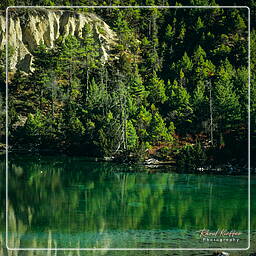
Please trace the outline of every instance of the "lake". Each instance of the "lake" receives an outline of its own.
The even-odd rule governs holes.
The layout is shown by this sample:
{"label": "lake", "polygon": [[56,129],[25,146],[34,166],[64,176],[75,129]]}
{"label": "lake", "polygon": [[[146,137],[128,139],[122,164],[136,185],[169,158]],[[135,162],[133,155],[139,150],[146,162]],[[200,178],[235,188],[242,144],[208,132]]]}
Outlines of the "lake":
{"label": "lake", "polygon": [[[82,157],[51,157],[41,156],[33,157],[10,157],[9,168],[9,198],[8,227],[9,247],[16,248],[224,248],[247,248],[248,204],[247,176],[243,176],[179,174],[172,172],[161,172],[161,170],[154,170],[138,165],[126,165],[103,162],[94,162]],[[5,189],[1,182],[1,204],[4,208]],[[2,244],[4,237],[4,214],[2,211],[1,218]],[[4,163],[2,160],[0,170],[2,180],[4,180]],[[232,236],[228,232],[239,233]],[[255,177],[251,183],[256,184]],[[205,228],[208,232],[201,233]],[[101,255],[104,251],[98,254],[92,255]]]}

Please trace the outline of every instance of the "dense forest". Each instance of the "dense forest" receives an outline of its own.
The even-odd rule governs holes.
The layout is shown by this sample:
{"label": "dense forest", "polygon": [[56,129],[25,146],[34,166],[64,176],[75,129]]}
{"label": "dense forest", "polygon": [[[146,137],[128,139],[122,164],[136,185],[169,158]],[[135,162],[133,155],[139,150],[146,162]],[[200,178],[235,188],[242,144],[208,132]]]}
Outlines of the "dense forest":
{"label": "dense forest", "polygon": [[[183,9],[153,8],[105,9],[88,9],[74,10],[85,13],[93,12],[106,22],[118,36],[118,42],[111,51],[109,61],[103,63],[100,58],[100,43],[95,40],[94,31],[89,25],[85,26],[82,37],[69,36],[65,38],[60,37],[53,48],[48,48],[41,43],[34,52],[33,70],[27,74],[17,71],[9,81],[9,137],[10,149],[20,149],[41,152],[47,150],[92,156],[114,156],[135,161],[147,158],[151,155],[162,160],[171,160],[175,159],[180,168],[192,168],[212,164],[228,163],[246,167],[248,155],[248,8]],[[226,1],[215,1],[197,0],[172,2],[150,0],[143,3],[134,0],[124,3],[118,0],[108,2],[100,1],[60,2],[47,0],[37,2],[38,5],[175,5],[234,5]],[[252,155],[255,154],[256,113],[255,52],[256,43],[255,18],[256,1],[241,1],[239,5],[248,5],[251,9],[251,125]],[[5,143],[4,131],[5,119],[5,81],[4,64],[5,50],[1,49],[0,113],[1,143]],[[7,5],[22,5],[22,1],[8,1]],[[25,124],[19,125],[22,116]]]}

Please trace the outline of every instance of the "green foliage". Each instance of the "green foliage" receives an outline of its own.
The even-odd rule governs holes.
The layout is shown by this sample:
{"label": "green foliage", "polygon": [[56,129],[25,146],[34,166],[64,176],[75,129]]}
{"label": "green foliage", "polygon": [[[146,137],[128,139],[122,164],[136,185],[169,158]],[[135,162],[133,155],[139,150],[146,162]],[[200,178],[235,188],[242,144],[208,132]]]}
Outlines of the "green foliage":
{"label": "green foliage", "polygon": [[197,64],[199,64],[203,62],[205,57],[206,57],[206,53],[200,45],[199,45],[197,49],[195,51],[193,57],[193,61]]}
{"label": "green foliage", "polygon": [[150,103],[164,103],[166,100],[167,102],[167,97],[165,93],[165,86],[164,81],[158,78],[156,72],[154,72],[152,77],[149,82],[148,88],[149,94],[148,98]]}
{"label": "green foliage", "polygon": [[150,135],[150,140],[155,143],[155,142],[160,141],[171,142],[173,139],[172,135],[169,132],[164,121],[161,116],[157,111],[153,116],[150,125],[150,132],[149,137]]}
{"label": "green foliage", "polygon": [[197,123],[200,130],[201,122],[204,121],[208,120],[210,114],[209,113],[209,99],[207,96],[207,89],[204,82],[200,80],[196,88],[193,93],[193,101],[192,99],[194,112],[195,123]]}
{"label": "green foliage", "polygon": [[243,19],[239,13],[240,12],[236,9],[232,10],[231,16],[232,20],[232,24],[235,30],[239,32],[240,32],[247,28],[246,27],[245,23]]}
{"label": "green foliage", "polygon": [[[84,26],[81,35],[71,36],[60,36],[53,47],[49,48],[41,42],[34,50],[33,69],[26,74],[18,71],[14,75],[10,71],[9,96],[9,123],[10,133],[14,134],[11,143],[31,143],[30,138],[42,148],[50,141],[68,148],[79,144],[82,152],[86,152],[90,155],[104,155],[125,154],[131,151],[135,154],[144,155],[150,144],[154,146],[163,143],[173,142],[174,137],[180,138],[186,134],[196,135],[201,132],[209,140],[209,135],[203,127],[201,123],[209,123],[211,106],[215,139],[231,129],[246,128],[248,101],[247,32],[247,22],[244,10],[236,9],[156,9],[107,9],[97,8],[84,10],[100,16],[117,33],[117,41],[110,48],[104,47],[109,59],[104,62],[102,45],[109,32],[89,23]],[[255,68],[256,63],[255,48],[256,32],[252,29],[251,36],[251,115],[252,124],[256,123],[255,90]],[[191,158],[182,168],[195,168],[195,159],[204,158],[202,146],[188,146],[181,150],[182,159]],[[0,123],[4,123],[4,64],[5,52],[0,50]],[[163,3],[158,1],[148,1],[146,5],[158,5]],[[43,0],[39,3],[54,5],[55,1]],[[190,1],[190,4],[202,5],[206,4],[201,1]],[[107,5],[107,2],[91,1],[91,4]],[[220,2],[208,1],[207,5],[216,5]],[[112,4],[123,5],[122,1],[116,0]],[[175,5],[185,5],[183,0]],[[135,1],[130,1],[129,4],[140,4]],[[19,121],[27,119],[25,125]],[[97,31],[101,34],[99,38]]]}
{"label": "green foliage", "polygon": [[168,24],[166,28],[166,30],[165,35],[167,40],[171,40],[175,33],[172,26],[169,24]]}
{"label": "green foliage", "polygon": [[131,78],[130,84],[129,85],[129,89],[132,96],[136,98],[136,100],[144,104],[145,104],[146,99],[148,96],[149,92],[145,90],[145,85],[144,87],[143,82],[141,77],[138,73],[138,70],[136,70],[136,73]]}
{"label": "green foliage", "polygon": [[5,126],[5,106],[2,95],[1,94],[0,92],[0,138],[4,136]]}
{"label": "green foliage", "polygon": [[255,129],[256,125],[256,80],[255,75],[254,77],[251,84],[251,102],[250,100],[251,106],[250,110],[251,118],[251,126],[254,132],[255,132],[256,128]]}
{"label": "green foliage", "polygon": [[235,92],[232,80],[232,76],[233,72],[231,64],[227,61],[220,67],[220,68],[218,72],[219,79],[216,81],[215,86],[215,99],[214,103],[217,114],[220,121],[221,130],[222,129],[224,129],[226,125],[229,125],[230,123],[238,121],[241,118],[240,111],[239,101],[237,96]]}
{"label": "green foliage", "polygon": [[38,111],[34,114],[29,114],[27,120],[25,124],[25,128],[26,134],[28,137],[36,137],[43,136],[45,131],[45,121],[46,121],[44,117],[40,111]]}
{"label": "green foliage", "polygon": [[195,29],[197,32],[201,30],[203,27],[204,29],[204,24],[201,19],[201,17],[198,17],[195,27]]}
{"label": "green foliage", "polygon": [[186,52],[185,52],[183,56],[180,64],[180,68],[183,70],[184,70],[185,73],[192,71],[193,65],[193,63],[189,57]]}
{"label": "green foliage", "polygon": [[69,125],[69,132],[74,136],[80,136],[84,135],[85,131],[85,128],[82,123],[77,117],[73,116],[70,118]]}
{"label": "green foliage", "polygon": [[138,112],[138,116],[137,127],[139,136],[142,140],[146,140],[148,137],[148,130],[152,119],[152,115],[149,111],[148,112],[144,106],[142,106],[139,113]]}
{"label": "green foliage", "polygon": [[169,90],[170,92],[168,104],[169,106],[169,119],[174,121],[177,127],[181,127],[182,126],[186,123],[190,123],[191,121],[193,110],[191,106],[190,100],[190,96],[186,89],[181,85],[178,85],[177,81],[175,80],[173,84],[171,85]]}
{"label": "green foliage", "polygon": [[[248,68],[246,67],[241,67],[243,68],[238,68],[235,76],[234,79],[233,85],[235,93],[239,100],[240,106],[240,108],[241,118],[246,122],[248,114],[248,97],[249,93],[248,74]],[[254,99],[254,95],[250,98]],[[251,91],[252,93],[253,91],[253,87]]]}
{"label": "green foliage", "polygon": [[215,66],[211,61],[211,60],[206,59],[206,53],[200,45],[197,50],[195,52],[193,56],[193,59],[195,63],[194,67],[195,73],[195,81],[197,82],[201,80],[205,80],[215,73]]}
{"label": "green foliage", "polygon": [[133,149],[137,146],[138,142],[138,138],[135,127],[134,128],[133,124],[131,120],[128,120],[126,126],[127,145],[128,150],[132,150]]}
{"label": "green foliage", "polygon": [[202,146],[200,142],[198,142],[194,145],[186,145],[180,150],[179,151],[177,157],[177,168],[183,171],[187,171],[187,170],[191,171],[192,170],[196,170],[197,168],[201,168],[205,166],[207,159],[206,153]]}

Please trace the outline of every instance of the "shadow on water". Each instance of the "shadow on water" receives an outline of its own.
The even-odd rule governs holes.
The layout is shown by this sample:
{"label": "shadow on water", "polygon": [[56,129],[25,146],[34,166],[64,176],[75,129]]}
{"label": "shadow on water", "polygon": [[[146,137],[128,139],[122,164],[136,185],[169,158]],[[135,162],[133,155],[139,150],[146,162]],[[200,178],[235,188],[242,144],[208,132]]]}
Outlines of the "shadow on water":
{"label": "shadow on water", "polygon": [[[12,157],[9,163],[9,246],[17,248],[93,248],[157,248],[224,247],[237,248],[246,247],[247,217],[247,177],[238,176],[200,175],[168,173],[152,173],[138,166],[129,166],[110,163],[91,162],[84,158],[58,157]],[[234,230],[242,233],[238,242],[204,242],[197,231],[205,228],[213,231],[225,229],[229,231]],[[133,252],[113,252],[102,251],[73,253],[49,251],[47,255],[91,255],[134,255]],[[2,230],[0,255],[46,255],[39,251],[35,253],[31,252],[7,253],[4,248],[4,211],[1,211],[1,221],[0,230]],[[212,255],[208,252],[176,252],[144,251],[135,253],[140,255]],[[5,188],[2,181],[1,185],[1,208],[4,209]],[[0,165],[0,172],[1,180],[5,180],[4,171],[4,161]]]}

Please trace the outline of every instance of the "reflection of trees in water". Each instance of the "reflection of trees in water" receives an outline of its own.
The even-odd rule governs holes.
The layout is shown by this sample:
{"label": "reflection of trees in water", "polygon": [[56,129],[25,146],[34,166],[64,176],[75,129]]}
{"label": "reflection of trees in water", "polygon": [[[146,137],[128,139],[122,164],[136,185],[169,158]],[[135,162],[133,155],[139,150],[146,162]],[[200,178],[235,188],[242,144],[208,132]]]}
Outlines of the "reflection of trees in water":
{"label": "reflection of trees in water", "polygon": [[[114,165],[109,163],[95,163],[87,162],[82,159],[44,158],[40,160],[19,158],[10,161],[9,180],[9,228],[12,233],[9,242],[10,246],[33,247],[53,247],[57,246],[51,234],[56,230],[67,233],[89,231],[102,232],[113,229],[131,230],[142,229],[170,229],[175,228],[187,230],[195,230],[194,227],[225,228],[230,229],[234,226],[238,231],[247,228],[243,203],[247,204],[247,200],[238,200],[238,196],[228,196],[231,190],[218,189],[224,186],[222,177],[215,177],[186,175],[159,173],[125,172],[127,166]],[[47,241],[42,241],[38,239],[30,240],[28,246],[22,239],[23,235],[33,231],[37,232],[38,228],[48,235]],[[233,185],[237,187],[245,183],[237,179],[232,179]],[[104,236],[106,247],[111,246],[111,240]],[[4,188],[1,183],[1,198],[5,198]],[[1,180],[5,179],[2,171],[0,171]],[[226,196],[230,199],[227,201],[222,199]],[[209,207],[209,197],[212,202]],[[210,213],[213,218],[208,218]],[[13,236],[16,231],[18,236]],[[2,162],[2,170],[5,168]],[[5,216],[1,215],[2,221]]]}

